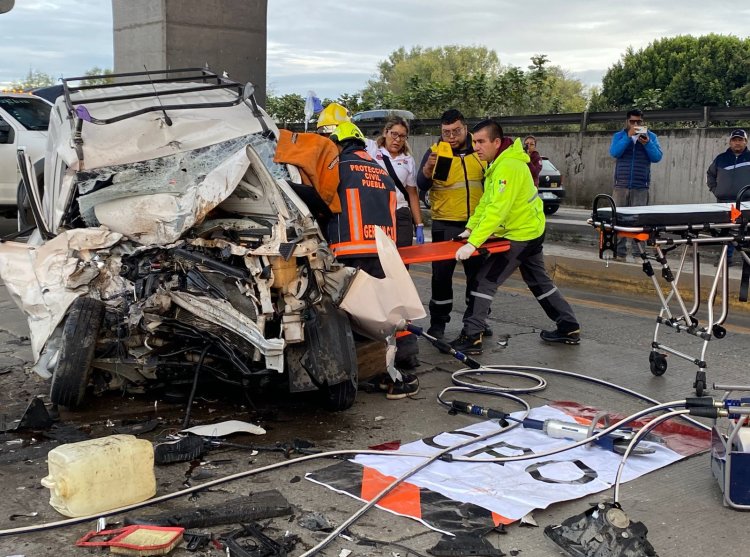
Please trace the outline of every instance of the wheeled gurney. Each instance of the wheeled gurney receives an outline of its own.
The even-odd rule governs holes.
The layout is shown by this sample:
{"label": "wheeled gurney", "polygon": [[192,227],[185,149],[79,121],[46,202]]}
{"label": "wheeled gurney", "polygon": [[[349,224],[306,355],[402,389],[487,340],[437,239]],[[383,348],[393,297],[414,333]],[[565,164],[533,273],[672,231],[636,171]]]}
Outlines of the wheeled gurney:
{"label": "wheeled gurney", "polygon": [[[643,265],[643,271],[653,282],[661,307],[657,319],[649,359],[651,373],[660,377],[667,371],[667,353],[694,363],[698,368],[693,386],[697,395],[701,397],[707,386],[706,350],[710,340],[723,338],[727,332],[723,326],[728,314],[729,283],[727,253],[729,246],[734,245],[743,262],[739,301],[747,301],[750,272],[750,237],[748,227],[750,220],[750,202],[739,202],[750,186],[746,186],[739,194],[736,203],[717,203],[628,207],[616,207],[612,197],[602,194],[595,197],[589,223],[600,232],[599,257],[603,259],[617,259],[617,240],[622,237],[635,239]],[[700,262],[700,249],[708,246],[721,247],[720,256],[706,301],[706,323],[700,323],[696,315],[701,305]],[[699,356],[692,356],[666,345],[658,339],[662,324],[673,331],[688,333],[703,342]],[[689,310],[679,289],[679,279],[689,255],[693,266],[693,304]],[[650,260],[661,265],[661,277],[667,284],[667,294],[663,291]],[[679,265],[674,273],[666,256],[673,251],[679,254]],[[720,294],[720,315],[716,316],[714,308]]]}

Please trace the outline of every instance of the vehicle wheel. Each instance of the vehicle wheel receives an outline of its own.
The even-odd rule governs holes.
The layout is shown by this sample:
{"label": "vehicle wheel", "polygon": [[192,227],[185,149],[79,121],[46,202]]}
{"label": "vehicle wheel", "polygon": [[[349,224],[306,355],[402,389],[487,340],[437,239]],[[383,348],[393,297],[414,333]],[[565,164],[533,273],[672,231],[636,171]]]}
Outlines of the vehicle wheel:
{"label": "vehicle wheel", "polygon": [[653,375],[658,376],[662,376],[666,371],[668,366],[666,356],[657,352],[651,352],[649,356],[650,368]]}
{"label": "vehicle wheel", "polygon": [[70,408],[75,408],[83,402],[86,388],[91,376],[91,364],[93,360],[98,333],[104,316],[104,303],[96,299],[80,297],[74,301],[65,319],[60,348],[53,374],[50,397],[52,402]]}
{"label": "vehicle wheel", "polygon": [[425,208],[430,209],[429,191],[425,191],[420,189],[418,195],[420,200],[424,206]]}
{"label": "vehicle wheel", "polygon": [[714,325],[712,329],[713,336],[718,339],[723,339],[726,335],[726,330],[723,326],[719,325]]}
{"label": "vehicle wheel", "polygon": [[355,402],[358,380],[357,354],[349,319],[346,313],[340,310],[329,300],[325,300],[309,310],[305,317],[305,336],[306,352],[303,358],[303,365],[313,384],[319,388],[323,405],[330,410],[337,411],[348,409]]}
{"label": "vehicle wheel", "polygon": [[358,388],[356,380],[353,381],[348,380],[334,385],[328,386],[325,391],[325,407],[332,411],[342,411],[351,407],[355,401]]}
{"label": "vehicle wheel", "polygon": [[558,210],[559,209],[559,205],[555,204],[553,205],[549,204],[545,204],[544,207],[544,212],[546,215],[550,215],[555,214]]}

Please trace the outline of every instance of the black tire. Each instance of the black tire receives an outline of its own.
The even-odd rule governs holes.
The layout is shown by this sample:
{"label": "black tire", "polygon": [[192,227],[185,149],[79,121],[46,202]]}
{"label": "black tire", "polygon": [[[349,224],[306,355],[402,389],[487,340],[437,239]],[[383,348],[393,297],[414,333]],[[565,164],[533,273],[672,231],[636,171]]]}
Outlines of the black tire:
{"label": "black tire", "polygon": [[349,319],[346,313],[335,307],[332,302],[326,300],[311,310],[306,319],[305,329],[307,354],[307,370],[313,383],[320,388],[323,406],[333,411],[342,411],[352,406],[356,398],[358,381],[358,372],[356,348]]}
{"label": "black tire", "polygon": [[705,391],[706,387],[705,382],[701,380],[697,380],[695,383],[695,393],[697,397],[702,397]]}
{"label": "black tire", "polygon": [[358,388],[357,384],[356,380],[349,380],[333,385],[328,386],[325,390],[325,407],[332,411],[342,411],[351,407],[355,403]]}
{"label": "black tire", "polygon": [[667,371],[668,365],[667,360],[665,355],[657,352],[651,352],[649,356],[650,369],[653,375],[658,376],[662,376]]}
{"label": "black tire", "polygon": [[543,208],[546,215],[550,215],[555,214],[558,210],[559,208],[559,204],[545,204]]}
{"label": "black tire", "polygon": [[74,301],[65,319],[62,334],[61,345],[53,375],[50,396],[52,402],[68,408],[76,408],[83,402],[87,385],[91,377],[91,364],[94,358],[98,333],[103,319],[105,306],[103,302],[90,298],[79,297]]}
{"label": "black tire", "polygon": [[725,338],[727,332],[725,328],[723,326],[719,325],[714,325],[712,329],[713,336],[717,339],[721,339]]}

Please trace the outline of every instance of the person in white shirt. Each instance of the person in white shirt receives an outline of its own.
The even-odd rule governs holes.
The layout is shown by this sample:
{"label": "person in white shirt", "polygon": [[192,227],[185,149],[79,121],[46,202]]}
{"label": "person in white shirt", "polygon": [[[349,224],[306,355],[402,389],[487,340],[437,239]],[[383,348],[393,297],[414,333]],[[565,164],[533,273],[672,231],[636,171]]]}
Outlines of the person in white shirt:
{"label": "person in white shirt", "polygon": [[374,160],[387,171],[396,184],[397,188],[397,209],[396,213],[397,229],[397,246],[402,247],[412,245],[416,229],[416,238],[417,244],[424,244],[424,228],[418,196],[416,181],[416,165],[408,143],[409,126],[407,122],[401,117],[393,116],[388,119],[380,136],[375,140],[367,139],[367,151]]}
{"label": "person in white shirt", "polygon": [[[416,165],[408,144],[409,127],[407,122],[401,117],[393,116],[388,119],[380,136],[375,141],[367,139],[367,152],[379,165],[387,171],[395,183],[397,191],[396,228],[396,243],[398,247],[411,246],[416,232],[417,244],[424,244],[424,230],[416,183]],[[413,369],[419,365],[418,355],[419,351],[416,335],[401,330],[396,335],[397,350],[395,364],[400,369]],[[385,374],[380,382],[380,389],[387,389],[389,376]]]}

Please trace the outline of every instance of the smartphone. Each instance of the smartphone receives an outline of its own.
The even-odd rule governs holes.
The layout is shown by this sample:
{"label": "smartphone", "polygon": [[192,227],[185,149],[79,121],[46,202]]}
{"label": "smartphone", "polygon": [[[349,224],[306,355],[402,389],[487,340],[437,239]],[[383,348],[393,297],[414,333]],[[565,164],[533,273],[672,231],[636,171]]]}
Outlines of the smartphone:
{"label": "smartphone", "polygon": [[646,135],[647,133],[648,128],[645,126],[636,126],[634,129],[635,134],[640,135]]}
{"label": "smartphone", "polygon": [[438,157],[433,171],[432,178],[434,180],[444,181],[448,179],[453,158],[453,152],[449,143],[440,141],[437,146],[436,150]]}

